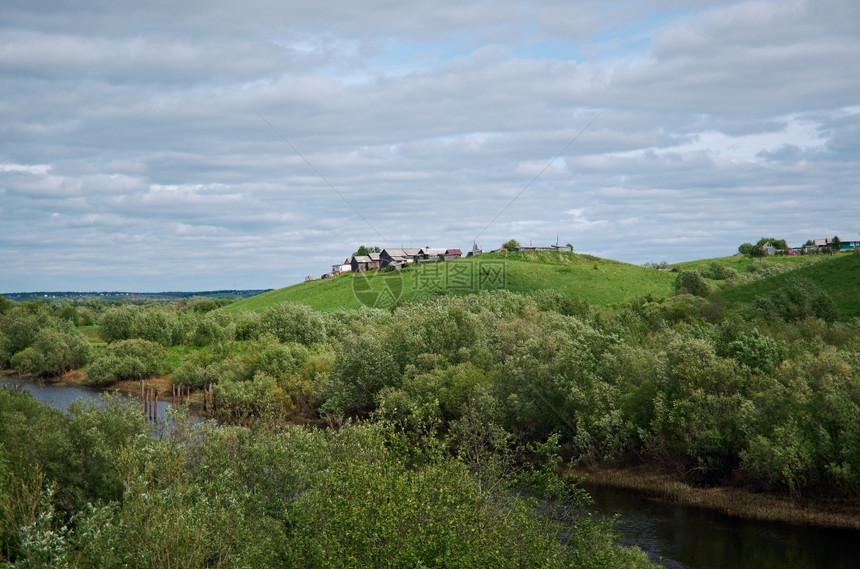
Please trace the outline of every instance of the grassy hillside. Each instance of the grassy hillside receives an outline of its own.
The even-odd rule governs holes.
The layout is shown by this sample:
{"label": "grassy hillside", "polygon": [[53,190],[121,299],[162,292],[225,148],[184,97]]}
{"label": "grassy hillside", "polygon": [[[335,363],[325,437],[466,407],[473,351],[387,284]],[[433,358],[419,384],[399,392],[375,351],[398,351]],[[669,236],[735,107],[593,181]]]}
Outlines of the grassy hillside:
{"label": "grassy hillside", "polygon": [[[363,305],[387,307],[396,299],[406,300],[440,294],[464,295],[486,290],[501,289],[524,293],[545,289],[553,290],[571,298],[580,298],[593,305],[614,306],[629,299],[649,295],[658,299],[671,293],[676,275],[625,263],[572,253],[529,252],[525,253],[494,253],[447,262],[413,266],[400,271],[371,271],[357,275],[350,273],[327,279],[305,282],[254,296],[229,305],[231,311],[247,310],[260,311],[280,302],[296,302],[324,311],[358,308]],[[706,271],[713,262],[735,269],[742,275],[752,272],[768,276],[742,284],[731,284],[738,281],[709,281],[725,289],[717,293],[717,298],[729,306],[735,307],[753,302],[756,297],[772,295],[793,278],[801,278],[815,284],[831,296],[842,320],[860,315],[860,254],[770,257],[763,259],[735,256],[686,262],[675,265],[681,269]],[[781,268],[790,270],[776,274]]]}
{"label": "grassy hillside", "polygon": [[832,255],[809,255],[775,256],[755,258],[737,255],[732,256],[688,261],[672,265],[683,270],[705,270],[713,262],[717,262],[724,266],[732,268],[741,273],[754,271],[772,265],[779,265],[793,269],[835,259]]}
{"label": "grassy hillside", "polygon": [[815,285],[827,293],[833,300],[840,318],[844,320],[860,316],[860,253],[843,253],[832,256],[788,257],[775,259],[795,259],[789,262],[798,264],[795,270],[771,276],[722,291],[718,296],[728,306],[737,306],[753,302],[756,297],[767,297],[773,295],[793,279],[802,279]]}
{"label": "grassy hillside", "polygon": [[378,272],[374,271],[359,275],[347,274],[328,279],[300,283],[239,301],[229,306],[232,311],[246,310],[261,311],[274,304],[287,301],[305,304],[319,310],[356,309],[363,304],[385,306],[392,297],[380,296],[387,293],[406,301],[417,297],[441,294],[469,294],[485,290],[504,289],[514,292],[529,292],[541,289],[555,290],[566,296],[581,298],[591,304],[610,306],[635,297],[649,295],[661,297],[671,292],[674,275],[625,263],[572,253],[530,252],[526,253],[495,253],[451,261],[409,267],[401,271]]}

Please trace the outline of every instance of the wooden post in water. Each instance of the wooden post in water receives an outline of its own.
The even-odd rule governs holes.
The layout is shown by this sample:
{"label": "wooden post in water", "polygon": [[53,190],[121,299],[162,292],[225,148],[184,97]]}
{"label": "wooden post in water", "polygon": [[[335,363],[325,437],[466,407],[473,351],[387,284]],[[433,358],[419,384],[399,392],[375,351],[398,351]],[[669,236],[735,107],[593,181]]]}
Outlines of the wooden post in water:
{"label": "wooden post in water", "polygon": [[153,387],[151,390],[151,397],[152,395],[151,404],[151,418],[154,422],[157,418],[157,398],[158,394],[157,389]]}

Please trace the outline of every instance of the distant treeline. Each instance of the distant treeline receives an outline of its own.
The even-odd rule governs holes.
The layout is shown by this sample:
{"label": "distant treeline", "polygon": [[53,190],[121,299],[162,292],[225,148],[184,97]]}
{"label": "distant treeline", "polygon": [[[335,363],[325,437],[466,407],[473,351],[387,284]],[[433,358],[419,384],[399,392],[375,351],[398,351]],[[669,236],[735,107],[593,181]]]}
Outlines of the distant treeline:
{"label": "distant treeline", "polygon": [[246,298],[267,292],[273,289],[246,289],[242,290],[193,291],[177,291],[146,293],[142,292],[105,291],[99,292],[92,291],[88,292],[72,291],[44,291],[13,293],[5,293],[1,295],[9,300],[20,302],[26,302],[40,300],[48,302],[59,301],[84,301],[98,299],[109,301],[143,302],[150,301],[168,301],[186,298],[200,297],[205,298],[226,298],[233,299]]}

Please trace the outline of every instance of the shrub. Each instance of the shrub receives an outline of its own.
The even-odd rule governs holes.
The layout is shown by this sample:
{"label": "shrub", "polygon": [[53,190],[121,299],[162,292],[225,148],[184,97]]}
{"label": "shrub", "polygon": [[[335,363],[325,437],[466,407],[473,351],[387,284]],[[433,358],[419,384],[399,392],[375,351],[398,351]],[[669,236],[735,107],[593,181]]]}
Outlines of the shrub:
{"label": "shrub", "polygon": [[677,294],[690,294],[696,296],[705,297],[708,293],[709,289],[707,284],[698,272],[694,271],[681,271],[676,278],[673,287]]}
{"label": "shrub", "polygon": [[156,342],[164,346],[171,346],[181,343],[182,333],[175,311],[158,308],[140,311],[133,319],[129,337],[142,339]]}
{"label": "shrub", "polygon": [[123,305],[106,310],[99,319],[99,332],[102,338],[108,343],[123,340],[131,339],[133,336],[132,332],[139,309],[131,305]]}
{"label": "shrub", "polygon": [[324,390],[325,403],[320,411],[340,414],[353,410],[372,409],[379,391],[386,386],[398,387],[401,379],[400,371],[394,358],[384,344],[377,336],[366,333],[361,335],[347,338],[343,341],[337,354],[331,378]]}
{"label": "shrub", "polygon": [[40,329],[51,325],[53,321],[41,303],[15,306],[0,317],[0,331],[2,335],[0,339],[3,343],[0,347],[0,356],[4,351],[9,357],[31,344]]}
{"label": "shrub", "polygon": [[307,306],[294,303],[281,303],[267,309],[261,317],[257,327],[257,335],[270,334],[276,337],[280,342],[295,342],[307,345],[325,341],[326,336],[324,319],[316,312]]}
{"label": "shrub", "polygon": [[215,386],[215,395],[218,402],[218,411],[222,418],[233,420],[241,420],[253,418],[276,418],[282,416],[284,412],[292,408],[292,401],[273,377],[263,372],[257,372],[251,381],[238,381],[226,380],[218,382]]}
{"label": "shrub", "polygon": [[157,343],[147,340],[133,339],[119,341],[108,345],[103,354],[93,362],[87,372],[85,383],[89,385],[107,385],[121,380],[140,379],[161,375],[167,371],[166,361],[167,353],[164,347]]}
{"label": "shrub", "polygon": [[222,345],[233,341],[236,337],[236,326],[230,316],[224,312],[216,311],[201,315],[191,312],[186,315],[185,322],[188,329],[187,342],[196,346]]}
{"label": "shrub", "polygon": [[726,280],[733,279],[739,276],[738,271],[731,267],[726,266],[716,261],[712,261],[707,269],[700,271],[704,277],[716,280]]}
{"label": "shrub", "polygon": [[23,373],[46,377],[60,375],[66,372],[83,366],[91,350],[91,346],[84,336],[76,329],[68,325],[55,328],[44,328],[38,331],[32,345],[12,357],[12,366],[16,368]]}

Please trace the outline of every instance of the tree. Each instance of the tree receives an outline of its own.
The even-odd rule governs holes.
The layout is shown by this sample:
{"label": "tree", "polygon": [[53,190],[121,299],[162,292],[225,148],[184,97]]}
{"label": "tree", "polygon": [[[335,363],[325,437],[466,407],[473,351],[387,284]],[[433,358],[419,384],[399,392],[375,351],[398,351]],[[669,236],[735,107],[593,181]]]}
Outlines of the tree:
{"label": "tree", "polygon": [[12,307],[12,302],[5,298],[4,296],[0,295],[0,314],[4,313]]}
{"label": "tree", "polygon": [[509,251],[512,251],[520,247],[520,243],[515,239],[511,239],[506,242],[502,244],[502,249],[503,248]]}
{"label": "tree", "polygon": [[738,250],[742,254],[746,256],[753,256],[754,244],[747,242],[739,246]]}
{"label": "tree", "polygon": [[756,247],[760,248],[769,242],[777,249],[786,249],[788,248],[786,240],[769,237],[763,237],[756,243]]}
{"label": "tree", "polygon": [[838,236],[834,236],[831,241],[830,247],[834,252],[838,252],[840,250],[841,246],[841,241]]}
{"label": "tree", "polygon": [[364,245],[361,245],[356,252],[353,253],[354,256],[366,256],[372,253],[380,253],[381,251],[378,246],[374,246],[368,247]]}

